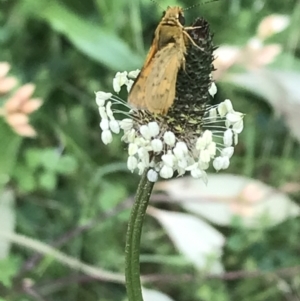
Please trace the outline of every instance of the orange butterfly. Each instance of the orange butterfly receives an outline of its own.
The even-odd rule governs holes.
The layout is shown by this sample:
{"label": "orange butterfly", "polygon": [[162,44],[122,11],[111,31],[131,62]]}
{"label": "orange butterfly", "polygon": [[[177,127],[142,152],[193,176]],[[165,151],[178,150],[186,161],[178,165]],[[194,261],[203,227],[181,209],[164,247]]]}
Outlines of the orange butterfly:
{"label": "orange butterfly", "polygon": [[190,41],[194,45],[199,48],[191,38],[186,30],[193,29],[197,27],[184,27],[185,21],[182,8],[177,7],[168,7],[164,15],[155,32],[154,38],[150,49],[140,73],[129,92],[128,101],[134,108],[141,109],[146,109],[153,113],[157,113],[165,115],[174,102],[177,75],[180,68],[185,68],[185,56],[187,52],[187,46]]}

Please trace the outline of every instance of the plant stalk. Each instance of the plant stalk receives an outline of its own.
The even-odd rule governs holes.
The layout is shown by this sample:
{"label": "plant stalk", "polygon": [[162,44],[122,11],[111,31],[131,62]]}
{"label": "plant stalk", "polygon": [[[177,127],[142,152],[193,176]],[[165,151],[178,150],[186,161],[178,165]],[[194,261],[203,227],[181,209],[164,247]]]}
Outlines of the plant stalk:
{"label": "plant stalk", "polygon": [[141,286],[140,273],[140,243],[143,224],[144,218],[152,191],[154,183],[149,181],[147,177],[148,169],[144,171],[144,172],[140,180],[137,190],[133,206],[128,224],[126,240],[125,257],[125,275],[127,294],[129,301],[143,301]]}

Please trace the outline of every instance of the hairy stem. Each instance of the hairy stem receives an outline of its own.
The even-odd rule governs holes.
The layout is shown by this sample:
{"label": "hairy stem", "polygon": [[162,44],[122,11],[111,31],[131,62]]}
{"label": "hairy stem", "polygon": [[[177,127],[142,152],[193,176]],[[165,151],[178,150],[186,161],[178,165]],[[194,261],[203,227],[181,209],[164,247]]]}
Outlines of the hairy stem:
{"label": "hairy stem", "polygon": [[127,230],[125,256],[125,270],[126,286],[128,298],[129,301],[143,301],[142,293],[141,289],[140,270],[140,263],[139,259],[140,255],[140,241],[144,218],[151,194],[154,184],[147,179],[147,175],[148,169],[144,171],[144,172],[139,183],[134,202],[129,221]]}

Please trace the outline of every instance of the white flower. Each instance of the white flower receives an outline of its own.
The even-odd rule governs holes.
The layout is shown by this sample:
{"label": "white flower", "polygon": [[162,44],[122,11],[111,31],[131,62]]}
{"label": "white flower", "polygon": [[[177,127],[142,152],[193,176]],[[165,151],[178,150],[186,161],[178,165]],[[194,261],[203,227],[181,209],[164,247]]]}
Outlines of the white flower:
{"label": "white flower", "polygon": [[209,93],[213,98],[214,96],[217,92],[217,88],[214,82],[212,82],[210,87],[209,89]]}
{"label": "white flower", "polygon": [[225,99],[227,100],[224,100],[224,103],[226,107],[228,113],[229,112],[233,112],[233,107],[231,101],[229,99]]}
{"label": "white flower", "polygon": [[201,170],[205,170],[209,168],[209,163],[201,161],[198,161],[198,166]]}
{"label": "white flower", "polygon": [[156,182],[158,179],[158,174],[155,170],[151,169],[150,169],[147,174],[147,177],[150,182]]}
{"label": "white flower", "polygon": [[235,133],[234,136],[234,145],[237,145],[238,143],[238,133]]}
{"label": "white flower", "polygon": [[205,130],[201,137],[198,138],[196,142],[196,149],[198,150],[202,150],[206,148],[212,141],[212,132],[209,130]]}
{"label": "white flower", "polygon": [[109,119],[113,120],[114,119],[115,119],[113,115],[112,108],[111,110],[112,102],[110,101],[108,101],[106,105],[106,113]]}
{"label": "white flower", "polygon": [[170,153],[163,155],[161,159],[162,159],[162,160],[166,166],[173,167],[176,159],[175,160],[175,156]]}
{"label": "white flower", "polygon": [[211,157],[214,157],[216,154],[217,149],[216,148],[216,143],[212,141],[207,147],[207,149]]}
{"label": "white flower", "polygon": [[231,123],[232,124],[234,124],[241,121],[243,117],[243,114],[238,112],[233,111],[229,113],[226,116],[227,121]]}
{"label": "white flower", "polygon": [[231,146],[232,146],[233,142],[233,134],[231,129],[227,129],[224,133],[223,138],[223,142],[226,147]]}
{"label": "white flower", "polygon": [[137,136],[136,138],[135,136],[134,143],[136,143],[138,146],[143,147],[147,146],[149,143],[150,142],[143,137],[139,136]]}
{"label": "white flower", "polygon": [[157,122],[150,122],[149,121],[148,126],[150,133],[151,137],[155,137],[159,134],[160,130],[159,125],[158,126]]}
{"label": "white flower", "polygon": [[223,149],[222,148],[221,155],[222,156],[224,157],[225,156],[229,158],[231,158],[234,152],[234,147],[227,147]]}
{"label": "white flower", "polygon": [[201,150],[199,159],[201,159],[199,160],[205,163],[208,163],[210,160],[210,154],[208,150]]}
{"label": "white flower", "polygon": [[136,133],[135,129],[130,129],[132,130],[127,131],[122,138],[122,140],[126,142],[127,143],[132,143],[134,142],[136,137]]}
{"label": "white flower", "polygon": [[112,142],[113,138],[110,130],[104,130],[103,132],[102,130],[101,136],[102,142],[106,145]]}
{"label": "white flower", "polygon": [[109,123],[109,127],[112,132],[116,134],[119,134],[120,130],[120,127],[118,121],[114,120],[111,120]]}
{"label": "white flower", "polygon": [[127,168],[131,171],[133,172],[135,168],[137,168],[138,163],[137,159],[133,156],[129,156],[127,162]]}
{"label": "white flower", "polygon": [[216,120],[217,118],[217,110],[214,106],[213,108],[209,110],[209,114],[210,120],[211,122]]}
{"label": "white flower", "polygon": [[224,156],[225,157],[216,157],[213,162],[214,169],[218,171],[222,169],[227,169],[229,166],[230,162],[228,157]]}
{"label": "white flower", "polygon": [[201,168],[200,164],[196,163],[193,163],[193,164],[187,167],[186,170],[190,171],[192,177],[197,178],[202,178],[205,174],[206,176],[206,174],[202,168]]}
{"label": "white flower", "polygon": [[151,138],[151,134],[148,126],[146,125],[142,125],[140,128],[140,132],[143,137],[148,140],[152,139]]}
{"label": "white flower", "polygon": [[232,130],[237,134],[240,134],[242,132],[243,128],[243,120],[241,119],[232,126]]}
{"label": "white flower", "polygon": [[146,148],[142,147],[140,149],[139,147],[138,154],[138,155],[141,161],[144,162],[145,165],[148,166],[149,166],[150,158],[149,154]]}
{"label": "white flower", "polygon": [[202,136],[203,138],[206,142],[208,145],[212,140],[212,132],[208,130],[205,130]]}
{"label": "white flower", "polygon": [[99,107],[104,106],[105,102],[112,97],[112,94],[111,93],[107,93],[102,91],[98,91],[97,93],[96,91],[96,102]]}
{"label": "white flower", "polygon": [[131,89],[134,82],[133,80],[129,79],[127,83],[126,84],[128,94],[129,93]]}
{"label": "white flower", "polygon": [[131,71],[128,73],[128,77],[134,79],[139,75],[140,71],[141,70],[137,69],[133,71]]}
{"label": "white flower", "polygon": [[160,171],[159,173],[161,177],[167,179],[172,177],[174,173],[174,171],[171,166],[170,168],[169,166],[163,165],[163,166]]}
{"label": "white flower", "polygon": [[170,146],[174,146],[176,139],[176,138],[173,132],[169,131],[167,131],[166,133],[165,131],[164,137],[163,135],[164,141],[165,143]]}
{"label": "white flower", "polygon": [[173,152],[175,156],[177,159],[181,159],[185,157],[188,153],[188,149],[186,145],[186,143],[182,142],[177,142],[173,150]]}
{"label": "white flower", "polygon": [[182,158],[177,161],[177,166],[178,166],[180,170],[185,170],[188,165],[188,163],[186,159],[184,158]]}
{"label": "white flower", "polygon": [[108,118],[106,112],[106,108],[104,107],[99,107],[99,113],[101,117],[101,119],[107,119]]}
{"label": "white flower", "polygon": [[198,168],[198,163],[193,162],[185,169],[188,171],[190,171],[194,169]]}
{"label": "white flower", "polygon": [[128,80],[127,76],[127,72],[125,71],[123,72],[117,72],[113,80],[113,88],[116,93],[119,93],[123,85],[127,84]]}
{"label": "white flower", "polygon": [[221,157],[216,157],[213,162],[213,166],[217,172],[218,171],[221,170],[223,165],[223,158]]}
{"label": "white flower", "polygon": [[163,142],[159,139],[153,139],[151,142],[151,146],[154,152],[161,152],[163,148]]}
{"label": "white flower", "polygon": [[141,175],[142,175],[142,174],[147,166],[144,162],[139,162],[137,165],[138,170],[139,170],[138,174]]}
{"label": "white flower", "polygon": [[[243,129],[243,114],[235,111],[229,98],[218,105],[210,107],[204,107],[198,121],[184,124],[185,128],[176,123],[176,116],[156,116],[144,111],[132,110],[129,105],[110,93],[96,92],[96,99],[101,119],[100,126],[102,130],[101,137],[104,144],[112,143],[112,133],[117,134],[121,131],[123,132],[122,141],[128,144],[128,153],[127,166],[130,171],[137,170],[140,175],[147,169],[147,179],[152,182],[156,182],[159,176],[166,179],[173,177],[174,173],[180,176],[188,172],[195,178],[200,178],[203,182],[207,183],[207,175],[205,171],[212,164],[216,170],[227,169],[234,151],[233,145],[237,143],[239,135]],[[118,93],[123,85],[127,86],[128,92],[135,81],[131,80],[138,75],[139,70],[128,72],[118,72],[113,81],[114,90]],[[126,111],[122,113],[127,117],[122,120],[115,120],[115,114],[122,115],[121,106],[126,107]],[[212,96],[216,93],[216,85],[212,83],[209,90]],[[198,122],[199,127],[192,128]],[[178,118],[178,123],[182,119]]]}
{"label": "white flower", "polygon": [[200,169],[198,168],[194,168],[196,169],[192,169],[191,172],[191,176],[194,178],[198,179],[202,177],[204,172]]}
{"label": "white flower", "polygon": [[134,143],[130,143],[128,147],[128,152],[129,156],[134,156],[138,151],[138,145]]}
{"label": "white flower", "polygon": [[223,157],[223,167],[221,168],[226,169],[229,167],[230,163],[230,161],[228,157]]}
{"label": "white flower", "polygon": [[224,102],[221,102],[218,106],[218,112],[221,118],[225,117],[228,112],[227,108]]}
{"label": "white flower", "polygon": [[102,119],[100,123],[100,127],[104,132],[104,130],[108,130],[109,128],[109,123],[108,119]]}
{"label": "white flower", "polygon": [[231,101],[228,99],[226,99],[226,100],[219,104],[218,107],[218,111],[221,117],[225,117],[227,113],[229,113],[233,112],[233,107]]}
{"label": "white flower", "polygon": [[120,124],[120,128],[124,130],[124,132],[126,132],[132,129],[133,125],[133,120],[128,118],[123,119],[121,122],[120,120],[119,126]]}

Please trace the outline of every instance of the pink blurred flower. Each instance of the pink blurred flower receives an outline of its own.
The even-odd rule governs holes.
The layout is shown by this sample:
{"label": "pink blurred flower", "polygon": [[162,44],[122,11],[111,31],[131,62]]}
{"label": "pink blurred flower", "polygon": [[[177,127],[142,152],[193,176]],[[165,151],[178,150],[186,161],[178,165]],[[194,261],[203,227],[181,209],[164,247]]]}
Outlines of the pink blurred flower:
{"label": "pink blurred flower", "polygon": [[282,15],[275,14],[268,16],[262,20],[258,27],[257,34],[258,37],[262,40],[263,40],[271,36],[284,30],[289,25],[290,21],[289,17]]}
{"label": "pink blurred flower", "polygon": [[214,63],[216,70],[213,75],[215,80],[217,80],[223,76],[229,68],[235,65],[249,69],[247,70],[259,69],[273,62],[277,56],[281,53],[282,49],[281,45],[277,44],[264,44],[264,39],[285,29],[289,24],[289,18],[281,15],[270,15],[262,20],[259,26],[258,25],[257,35],[249,39],[246,45],[242,47],[226,45],[219,47],[215,52],[216,59]]}
{"label": "pink blurred flower", "polygon": [[15,87],[17,83],[17,79],[14,77],[8,77],[6,76],[8,72],[10,69],[10,65],[6,62],[0,62],[0,95],[3,94],[5,94]]}
{"label": "pink blurred flower", "polygon": [[248,217],[252,216],[255,212],[255,210],[254,205],[259,203],[259,202],[263,200],[266,195],[266,191],[262,190],[260,186],[254,183],[250,184],[249,184],[242,190],[237,199],[230,203],[230,207],[231,211],[241,216]]}
{"label": "pink blurred flower", "polygon": [[[0,114],[4,117],[6,121],[17,134],[21,136],[30,137],[35,137],[36,133],[35,129],[29,124],[29,119],[28,115],[37,110],[42,104],[42,100],[39,98],[31,98],[32,95],[35,89],[35,84],[25,84],[17,89],[11,97],[7,100],[2,108],[0,108]],[[0,94],[4,95],[11,91],[15,86],[17,82],[16,78],[6,76],[10,68],[9,64],[5,62],[0,63]]]}

